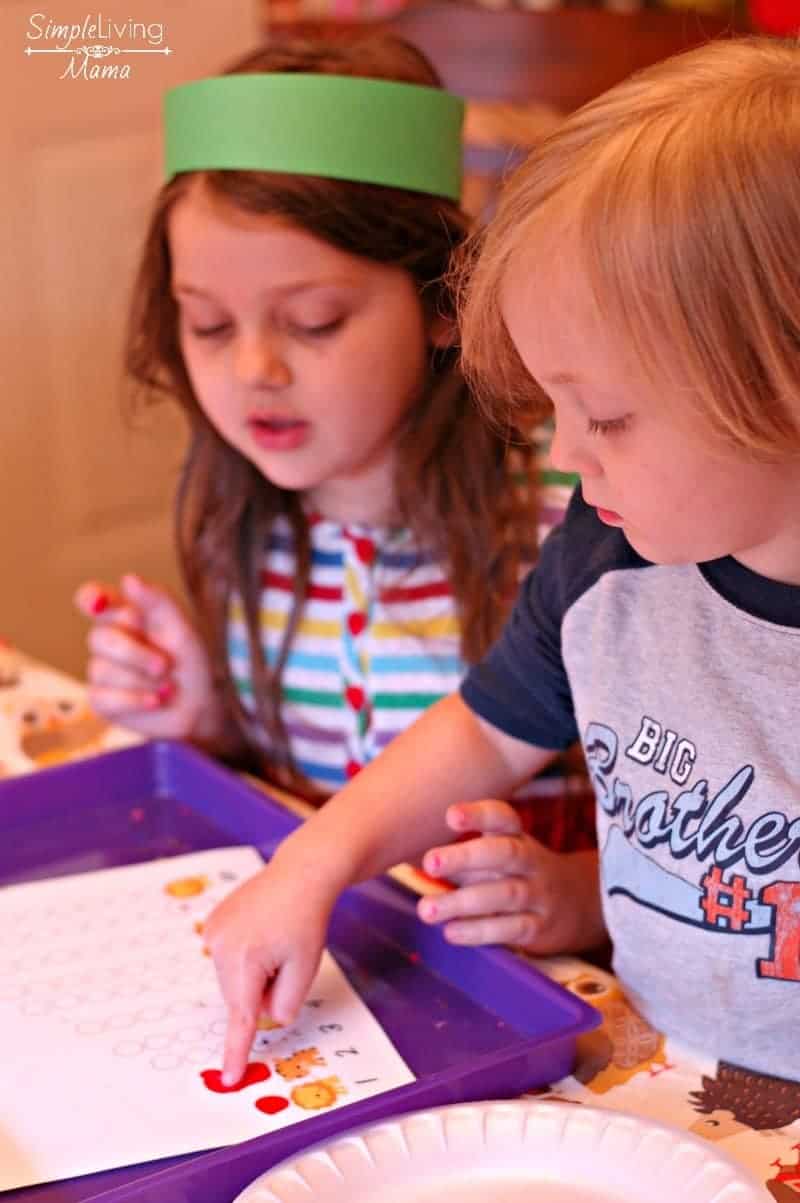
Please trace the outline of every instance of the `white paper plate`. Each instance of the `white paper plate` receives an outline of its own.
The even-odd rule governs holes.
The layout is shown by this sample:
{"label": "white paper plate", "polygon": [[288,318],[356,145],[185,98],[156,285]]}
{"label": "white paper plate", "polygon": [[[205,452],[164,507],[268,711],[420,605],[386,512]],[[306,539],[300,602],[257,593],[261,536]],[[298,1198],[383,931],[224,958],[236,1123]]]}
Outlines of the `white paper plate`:
{"label": "white paper plate", "polygon": [[770,1195],[736,1162],[699,1137],[633,1116],[564,1103],[515,1101],[464,1104],[414,1113],[353,1132],[308,1151],[261,1176],[238,1196],[237,1203],[375,1203],[549,1203],[769,1203]]}

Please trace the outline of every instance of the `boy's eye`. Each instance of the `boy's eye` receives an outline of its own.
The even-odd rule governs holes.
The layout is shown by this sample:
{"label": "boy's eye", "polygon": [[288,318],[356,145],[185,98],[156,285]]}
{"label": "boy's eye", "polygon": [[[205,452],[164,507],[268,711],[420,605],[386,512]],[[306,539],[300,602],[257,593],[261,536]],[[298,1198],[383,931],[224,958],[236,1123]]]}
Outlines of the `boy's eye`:
{"label": "boy's eye", "polygon": [[590,434],[607,435],[619,433],[623,432],[628,426],[630,415],[623,415],[622,417],[604,420],[588,418],[588,429]]}

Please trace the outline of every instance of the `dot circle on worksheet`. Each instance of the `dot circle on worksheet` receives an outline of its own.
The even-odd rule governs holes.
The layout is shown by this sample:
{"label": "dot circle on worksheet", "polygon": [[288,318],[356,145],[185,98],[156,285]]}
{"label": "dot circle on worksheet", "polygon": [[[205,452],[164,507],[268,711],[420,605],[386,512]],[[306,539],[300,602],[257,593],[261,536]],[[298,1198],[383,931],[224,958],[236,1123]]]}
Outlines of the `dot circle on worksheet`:
{"label": "dot circle on worksheet", "polygon": [[[0,929],[0,1001],[14,1004],[25,1017],[42,1017],[58,1028],[66,1024],[77,1037],[108,1041],[115,1057],[147,1059],[153,1069],[166,1071],[218,1057],[225,1030],[225,1009],[220,999],[212,964],[202,948],[202,923],[207,914],[235,882],[227,872],[218,883],[207,877],[177,879],[174,892],[122,888],[109,893],[98,908],[96,892],[83,897],[78,893],[62,906],[25,907],[9,913]],[[196,938],[186,942],[187,927]]]}

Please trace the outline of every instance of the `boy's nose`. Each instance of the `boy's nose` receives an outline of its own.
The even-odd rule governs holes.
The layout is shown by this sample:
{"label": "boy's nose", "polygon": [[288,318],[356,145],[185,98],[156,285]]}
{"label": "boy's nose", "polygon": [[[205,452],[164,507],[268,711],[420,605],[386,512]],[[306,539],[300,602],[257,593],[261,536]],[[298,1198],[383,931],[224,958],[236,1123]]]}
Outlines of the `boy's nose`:
{"label": "boy's nose", "polygon": [[549,456],[550,462],[555,469],[564,473],[577,474],[583,477],[599,476],[602,472],[601,467],[590,448],[586,447],[582,439],[573,432],[571,434],[562,423],[556,423],[551,441]]}

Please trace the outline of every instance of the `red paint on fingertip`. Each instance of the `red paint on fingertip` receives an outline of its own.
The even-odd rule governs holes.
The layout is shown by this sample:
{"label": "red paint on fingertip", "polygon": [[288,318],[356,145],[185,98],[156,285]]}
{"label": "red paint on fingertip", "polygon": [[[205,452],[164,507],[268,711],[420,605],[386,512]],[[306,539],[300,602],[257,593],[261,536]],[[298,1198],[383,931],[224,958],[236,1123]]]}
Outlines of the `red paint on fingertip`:
{"label": "red paint on fingertip", "polygon": [[243,1076],[235,1083],[231,1085],[225,1085],[222,1080],[222,1074],[220,1070],[214,1069],[203,1070],[200,1075],[207,1089],[215,1093],[227,1093],[239,1091],[251,1085],[265,1081],[272,1075],[268,1066],[261,1062],[250,1062]]}
{"label": "red paint on fingertip", "polygon": [[93,614],[98,615],[104,612],[109,606],[110,602],[108,596],[104,593],[97,593],[90,605],[90,609]]}

